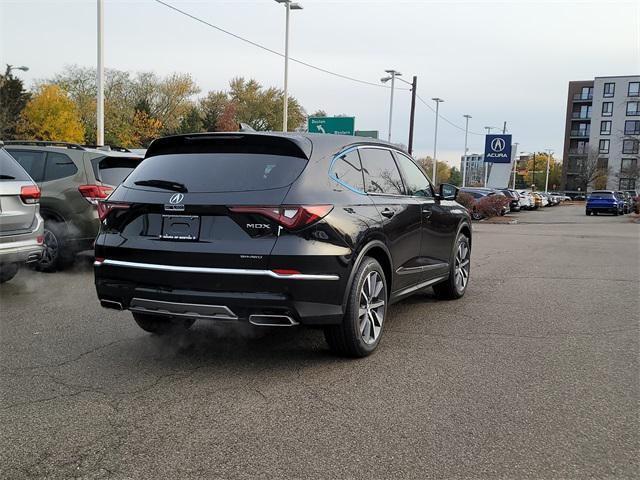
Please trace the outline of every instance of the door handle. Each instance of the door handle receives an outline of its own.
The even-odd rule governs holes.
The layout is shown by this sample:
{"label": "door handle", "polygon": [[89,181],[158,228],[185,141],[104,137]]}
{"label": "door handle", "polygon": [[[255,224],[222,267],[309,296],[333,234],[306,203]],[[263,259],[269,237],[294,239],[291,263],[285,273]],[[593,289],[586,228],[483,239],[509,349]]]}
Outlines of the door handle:
{"label": "door handle", "polygon": [[425,218],[429,218],[432,214],[432,211],[429,209],[424,209],[423,208],[422,213]]}
{"label": "door handle", "polygon": [[381,215],[387,218],[389,218],[393,217],[395,213],[392,209],[386,208],[385,209],[381,211]]}

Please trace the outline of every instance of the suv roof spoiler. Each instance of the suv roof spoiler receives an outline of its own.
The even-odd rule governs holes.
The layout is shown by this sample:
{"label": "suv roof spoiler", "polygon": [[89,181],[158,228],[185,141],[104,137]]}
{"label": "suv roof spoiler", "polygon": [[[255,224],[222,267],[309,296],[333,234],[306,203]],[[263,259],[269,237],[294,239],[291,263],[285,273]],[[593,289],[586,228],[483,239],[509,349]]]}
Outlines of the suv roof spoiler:
{"label": "suv roof spoiler", "polygon": [[259,133],[245,132],[221,132],[215,133],[186,134],[159,138],[153,141],[146,152],[145,158],[153,156],[173,154],[204,153],[228,153],[265,154],[297,157],[307,159],[311,157],[312,145],[310,140],[304,136],[293,134]]}

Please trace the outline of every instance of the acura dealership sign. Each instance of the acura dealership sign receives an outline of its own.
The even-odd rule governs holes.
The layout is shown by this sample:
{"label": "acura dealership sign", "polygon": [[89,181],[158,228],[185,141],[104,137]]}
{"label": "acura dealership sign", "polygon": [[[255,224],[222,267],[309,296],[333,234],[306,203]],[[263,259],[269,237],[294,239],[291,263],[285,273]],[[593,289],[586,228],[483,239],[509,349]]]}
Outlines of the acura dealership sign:
{"label": "acura dealership sign", "polygon": [[511,163],[511,146],[512,136],[509,134],[496,134],[494,135],[486,135],[485,142],[484,161],[488,163]]}

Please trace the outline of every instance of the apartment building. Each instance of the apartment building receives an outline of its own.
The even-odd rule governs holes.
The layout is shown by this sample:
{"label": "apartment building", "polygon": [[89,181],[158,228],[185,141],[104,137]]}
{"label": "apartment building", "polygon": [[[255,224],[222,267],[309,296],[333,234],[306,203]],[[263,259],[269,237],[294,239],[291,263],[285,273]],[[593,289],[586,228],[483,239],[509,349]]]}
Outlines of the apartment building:
{"label": "apartment building", "polygon": [[460,171],[462,172],[466,165],[466,171],[465,186],[480,186],[484,185],[484,154],[469,154],[461,157],[461,164]]}
{"label": "apartment building", "polygon": [[[611,190],[627,190],[640,188],[638,174],[640,135],[640,75],[633,76],[599,77],[589,81],[569,81],[563,161],[563,189],[570,192],[583,192],[597,188],[605,188]],[[602,175],[590,185],[584,180],[591,164],[596,165]]]}

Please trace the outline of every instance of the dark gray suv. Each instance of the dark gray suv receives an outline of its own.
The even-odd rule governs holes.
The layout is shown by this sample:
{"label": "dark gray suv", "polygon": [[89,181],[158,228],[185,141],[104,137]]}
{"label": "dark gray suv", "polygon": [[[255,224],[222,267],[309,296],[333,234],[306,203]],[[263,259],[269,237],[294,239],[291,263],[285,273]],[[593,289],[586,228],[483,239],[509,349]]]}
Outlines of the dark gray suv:
{"label": "dark gray suv", "polygon": [[5,148],[29,174],[41,189],[40,212],[45,222],[44,231],[44,252],[37,268],[45,271],[54,271],[63,268],[71,263],[78,252],[91,249],[100,225],[97,212],[97,202],[107,198],[114,188],[118,186],[141,161],[142,157],[124,149],[111,149],[107,147],[93,148],[69,143],[33,141],[5,141]]}

